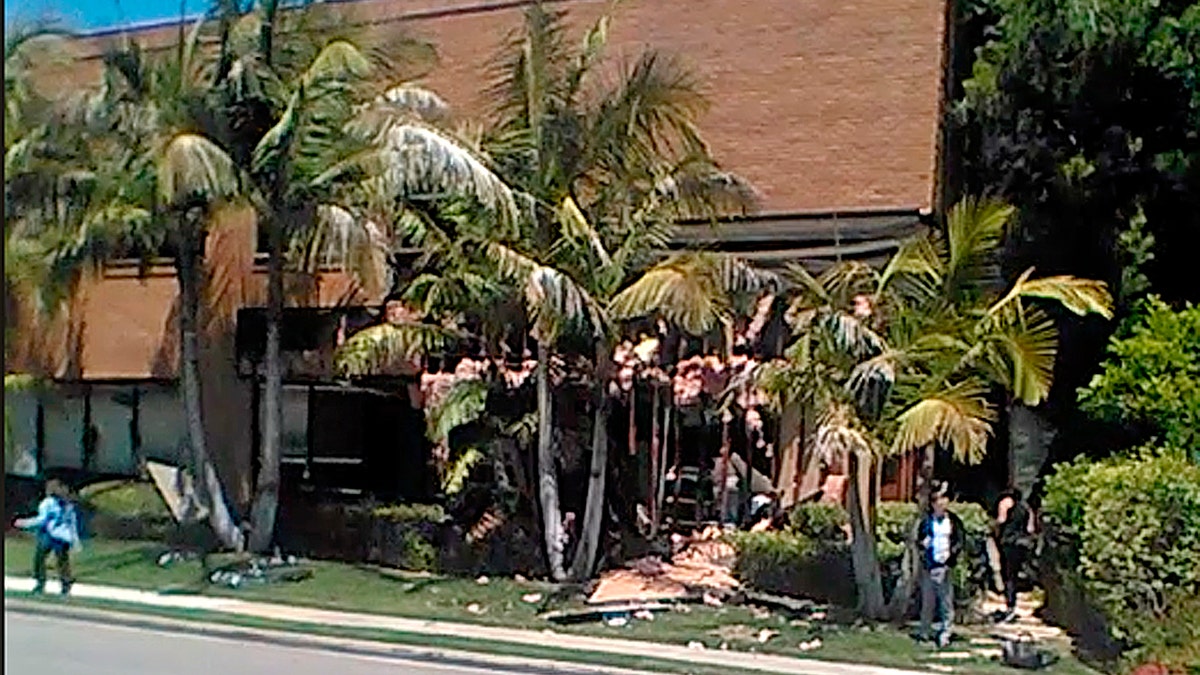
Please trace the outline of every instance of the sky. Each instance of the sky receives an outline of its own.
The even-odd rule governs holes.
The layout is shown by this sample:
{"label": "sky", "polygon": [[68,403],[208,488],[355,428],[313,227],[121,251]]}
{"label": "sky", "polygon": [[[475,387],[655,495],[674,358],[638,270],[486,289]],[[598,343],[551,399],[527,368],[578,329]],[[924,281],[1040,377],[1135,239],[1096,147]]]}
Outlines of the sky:
{"label": "sky", "polygon": [[[6,27],[16,24],[34,22],[45,19],[55,20],[59,26],[67,29],[90,32],[117,29],[149,23],[158,23],[176,20],[180,14],[180,0],[4,0],[4,7]],[[208,7],[211,0],[182,0],[186,15],[191,16],[202,14]]]}

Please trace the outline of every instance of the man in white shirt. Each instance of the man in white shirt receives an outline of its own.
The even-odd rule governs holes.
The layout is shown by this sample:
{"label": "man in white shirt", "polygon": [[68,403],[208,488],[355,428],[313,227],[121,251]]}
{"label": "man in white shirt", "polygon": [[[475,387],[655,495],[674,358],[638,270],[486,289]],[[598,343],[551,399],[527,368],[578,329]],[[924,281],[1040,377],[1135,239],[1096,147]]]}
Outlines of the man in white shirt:
{"label": "man in white shirt", "polygon": [[962,521],[948,510],[949,499],[945,486],[932,497],[931,511],[922,518],[918,528],[917,540],[922,552],[920,576],[921,584],[921,602],[919,640],[928,640],[935,612],[938,616],[936,643],[943,648],[950,643],[954,612],[953,569],[962,550],[965,538]]}

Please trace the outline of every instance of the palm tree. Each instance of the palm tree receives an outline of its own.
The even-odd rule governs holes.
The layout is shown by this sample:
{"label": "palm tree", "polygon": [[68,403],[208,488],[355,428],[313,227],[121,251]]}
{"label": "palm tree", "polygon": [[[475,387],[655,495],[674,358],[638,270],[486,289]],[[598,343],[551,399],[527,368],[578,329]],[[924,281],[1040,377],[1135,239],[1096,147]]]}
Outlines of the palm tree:
{"label": "palm tree", "polygon": [[[555,462],[550,363],[560,337],[582,338],[592,344],[596,364],[591,475],[583,531],[572,567],[574,577],[587,577],[596,561],[607,463],[606,389],[616,332],[608,316],[608,304],[654,262],[677,218],[750,208],[754,194],[736,178],[723,173],[710,161],[690,122],[702,105],[691,80],[668,60],[648,53],[610,89],[593,70],[600,64],[609,19],[605,16],[591,29],[579,51],[567,49],[561,40],[562,17],[536,4],[528,8],[523,30],[515,34],[497,71],[497,114],[480,147],[467,143],[483,162],[491,158],[506,181],[517,188],[521,213],[498,223],[468,207],[443,209],[433,218],[410,202],[397,211],[386,198],[368,210],[375,222],[392,223],[390,239],[402,239],[423,248],[417,275],[403,295],[437,324],[477,325],[495,346],[517,326],[530,325],[537,344],[539,499],[552,577],[565,578]],[[418,90],[399,87],[388,95],[426,113],[441,110],[440,100]],[[370,343],[367,338],[344,350],[347,363],[376,364],[387,359],[354,356]],[[521,297],[527,317],[514,316],[506,297]],[[405,333],[382,328],[370,338],[403,338]],[[415,342],[394,342],[394,353],[410,354]],[[675,267],[695,272],[704,266],[694,263]],[[664,269],[645,282],[666,278]]]}
{"label": "palm tree", "polygon": [[71,97],[60,109],[41,108],[38,125],[6,150],[6,192],[23,204],[23,190],[29,193],[49,192],[50,202],[34,202],[6,222],[6,258],[15,264],[17,279],[41,287],[42,306],[56,306],[45,299],[71,297],[81,280],[119,252],[152,252],[163,238],[171,238],[177,250],[176,267],[180,290],[181,380],[192,461],[206,494],[212,528],[225,546],[236,549],[241,547],[241,532],[228,512],[221,484],[206,449],[200,399],[198,320],[201,283],[203,228],[208,206],[237,194],[237,179],[232,165],[221,149],[200,135],[178,131],[191,123],[190,113],[204,85],[197,53],[199,23],[171,59],[149,62],[135,45],[108,54],[101,88]]}
{"label": "palm tree", "polygon": [[[608,304],[654,262],[657,252],[665,248],[674,221],[683,216],[721,214],[753,208],[755,195],[741,181],[718,170],[694,126],[705,105],[695,80],[675,61],[651,50],[641,55],[630,68],[603,68],[610,17],[604,15],[586,33],[578,48],[567,46],[563,13],[550,11],[540,2],[526,8],[523,27],[512,35],[497,66],[493,92],[497,103],[486,145],[506,180],[533,199],[532,219],[522,231],[492,244],[503,275],[516,281],[528,303],[538,347],[539,407],[538,466],[544,532],[552,576],[564,576],[554,454],[549,365],[556,341],[565,332],[582,333],[594,345],[596,394],[588,500],[572,572],[578,578],[590,575],[598,546],[607,468],[607,388],[616,333],[607,314]],[[644,282],[643,288],[664,276],[662,270]]]}
{"label": "palm tree", "polygon": [[[925,504],[932,478],[932,458],[935,448],[949,449],[958,461],[977,462],[985,455],[995,413],[985,396],[997,388],[1030,406],[1044,401],[1050,389],[1057,346],[1057,327],[1040,303],[1054,303],[1075,314],[1111,316],[1111,298],[1103,283],[1066,276],[1034,278],[1028,269],[1005,291],[994,261],[1014,209],[998,202],[967,198],[950,210],[944,231],[930,231],[904,244],[881,273],[854,262],[835,266],[816,279],[796,268],[797,298],[791,309],[796,338],[784,362],[763,371],[763,387],[776,394],[776,403],[806,399],[820,411],[817,451],[847,453],[857,471],[850,485],[855,564],[863,613],[874,618],[885,616],[870,523],[874,494],[864,499],[860,486],[869,485],[873,458],[883,451],[898,454],[925,451],[921,501]],[[897,588],[892,611],[897,614],[907,608],[912,578],[909,574]]]}
{"label": "palm tree", "polygon": [[193,134],[179,134],[170,140],[160,156],[156,170],[161,215],[173,221],[170,227],[176,248],[175,264],[180,293],[179,329],[180,333],[180,375],[186,416],[188,441],[193,453],[193,464],[201,474],[198,478],[209,509],[211,524],[223,545],[240,551],[243,545],[241,530],[228,511],[221,482],[207,450],[202,408],[199,333],[203,261],[203,225],[212,204],[238,196],[239,188],[235,168],[227,155],[209,139]]}
{"label": "palm tree", "polygon": [[208,450],[203,419],[199,334],[204,281],[204,231],[214,206],[242,196],[239,172],[224,150],[201,131],[215,115],[208,104],[213,83],[200,50],[202,22],[197,22],[182,38],[177,50],[159,59],[146,58],[136,43],[106,54],[105,79],[97,98],[90,98],[76,117],[93,117],[107,128],[106,139],[109,148],[125,148],[124,174],[131,188],[126,196],[146,205],[152,216],[143,227],[126,230],[126,248],[150,256],[164,240],[172,245],[179,291],[180,379],[191,458],[209,515],[210,524],[222,546],[240,551],[245,544],[241,529],[229,511],[223,486]]}
{"label": "palm tree", "polygon": [[[378,67],[377,59],[346,39],[336,39],[326,44],[287,88],[287,102],[274,125],[260,138],[250,153],[253,200],[268,236],[269,250],[264,400],[265,411],[260,470],[252,514],[252,549],[263,550],[270,544],[278,502],[280,446],[282,435],[282,383],[281,326],[284,301],[283,276],[288,260],[287,240],[314,241],[314,228],[341,223],[361,231],[374,225],[366,217],[345,219],[318,217],[331,212],[339,200],[354,211],[355,196],[368,191],[392,206],[418,193],[449,193],[467,196],[486,206],[500,221],[511,221],[517,215],[513,193],[459,140],[426,122],[406,100],[397,100],[395,87],[376,98],[363,101]],[[385,256],[369,255],[359,273],[367,274],[386,262]],[[366,248],[391,245],[386,236],[359,238]]]}

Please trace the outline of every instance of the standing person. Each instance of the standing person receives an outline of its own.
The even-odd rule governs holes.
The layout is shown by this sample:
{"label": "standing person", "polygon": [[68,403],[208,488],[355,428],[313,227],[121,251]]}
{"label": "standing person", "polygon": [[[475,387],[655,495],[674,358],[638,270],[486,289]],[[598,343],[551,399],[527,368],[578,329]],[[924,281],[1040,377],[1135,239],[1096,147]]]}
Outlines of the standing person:
{"label": "standing person", "polygon": [[1003,494],[997,506],[996,533],[1006,604],[1006,612],[999,622],[1010,622],[1016,617],[1017,595],[1017,586],[1020,572],[1025,564],[1028,541],[1033,529],[1033,523],[1030,509],[1023,500],[1023,495],[1019,489],[1013,488]]}
{"label": "standing person", "polygon": [[14,521],[17,528],[35,531],[36,546],[33,564],[36,584],[33,591],[35,595],[44,592],[46,577],[46,559],[52,552],[56,557],[63,595],[69,594],[73,581],[70,568],[70,549],[79,543],[78,511],[69,497],[69,491],[64,483],[57,479],[50,479],[46,485],[46,497],[40,502],[37,516]]}
{"label": "standing person", "polygon": [[938,647],[945,647],[950,643],[954,612],[953,569],[963,548],[965,539],[962,521],[948,510],[949,500],[948,489],[944,485],[932,496],[931,511],[922,518],[917,531],[917,541],[921,550],[921,600],[919,640],[929,640],[931,626],[936,611],[938,618],[938,627],[935,639]]}

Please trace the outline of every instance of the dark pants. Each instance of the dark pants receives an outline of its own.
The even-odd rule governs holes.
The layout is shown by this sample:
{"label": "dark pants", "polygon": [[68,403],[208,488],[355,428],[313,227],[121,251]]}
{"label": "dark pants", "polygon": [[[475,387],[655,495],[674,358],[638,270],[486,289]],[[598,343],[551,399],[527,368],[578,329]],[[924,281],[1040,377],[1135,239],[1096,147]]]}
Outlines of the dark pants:
{"label": "dark pants", "polygon": [[1020,572],[1025,562],[1025,550],[1019,545],[1009,545],[1001,544],[1000,551],[1001,574],[1004,584],[1004,591],[1007,607],[1010,611],[1015,610],[1017,602],[1017,586]]}
{"label": "dark pants", "polygon": [[64,593],[68,592],[73,582],[70,565],[70,545],[55,539],[43,533],[38,535],[33,564],[34,568],[34,576],[36,583],[35,592],[40,592],[44,590],[46,579],[46,559],[52,552],[55,556],[60,579]]}

